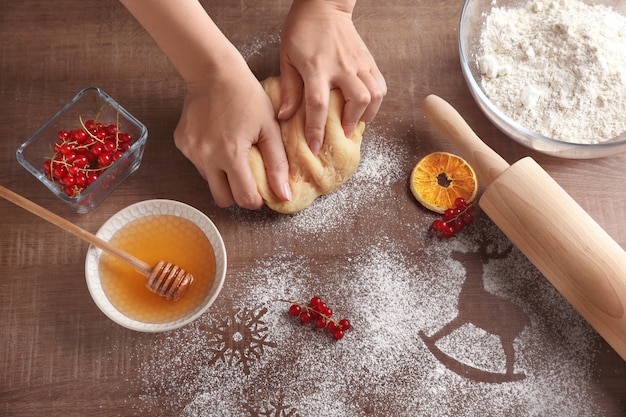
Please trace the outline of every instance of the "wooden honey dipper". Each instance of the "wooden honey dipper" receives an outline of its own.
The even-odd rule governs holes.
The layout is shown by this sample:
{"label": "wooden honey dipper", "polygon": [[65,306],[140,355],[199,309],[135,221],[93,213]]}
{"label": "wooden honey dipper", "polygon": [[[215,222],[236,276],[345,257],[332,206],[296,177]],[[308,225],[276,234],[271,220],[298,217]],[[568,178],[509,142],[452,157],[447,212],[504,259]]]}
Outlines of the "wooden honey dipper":
{"label": "wooden honey dipper", "polygon": [[176,265],[162,260],[157,263],[154,267],[87,231],[16,193],[0,185],[0,196],[7,200],[49,222],[71,233],[85,241],[132,266],[139,272],[147,276],[146,287],[151,291],[169,300],[179,300],[186,292],[194,279],[193,275]]}

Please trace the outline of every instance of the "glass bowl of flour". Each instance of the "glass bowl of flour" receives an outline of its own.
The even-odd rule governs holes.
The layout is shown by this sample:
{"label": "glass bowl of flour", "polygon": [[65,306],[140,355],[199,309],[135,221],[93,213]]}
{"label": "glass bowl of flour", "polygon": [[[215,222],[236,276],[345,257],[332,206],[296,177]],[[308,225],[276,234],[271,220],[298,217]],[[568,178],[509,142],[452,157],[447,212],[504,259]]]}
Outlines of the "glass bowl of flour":
{"label": "glass bowl of flour", "polygon": [[459,41],[462,71],[476,102],[489,119],[508,136],[525,146],[541,153],[566,158],[582,159],[603,157],[626,151],[626,0],[593,1],[589,0],[466,0],[462,12],[459,30]]}

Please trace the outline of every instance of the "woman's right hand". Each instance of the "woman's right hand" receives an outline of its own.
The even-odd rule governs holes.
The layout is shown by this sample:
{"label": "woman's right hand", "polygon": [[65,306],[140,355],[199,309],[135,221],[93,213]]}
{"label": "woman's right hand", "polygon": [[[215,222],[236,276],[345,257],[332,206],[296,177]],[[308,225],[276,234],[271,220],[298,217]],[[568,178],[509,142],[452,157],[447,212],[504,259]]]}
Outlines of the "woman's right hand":
{"label": "woman's right hand", "polygon": [[175,144],[195,166],[208,183],[216,203],[222,207],[228,207],[234,203],[250,209],[259,208],[263,203],[250,167],[249,152],[252,145],[257,145],[264,161],[270,186],[278,198],[288,201],[291,197],[288,182],[288,164],[278,124],[270,100],[240,54],[210,18],[198,0],[121,0],[167,55],[187,84],[188,90],[179,123],[174,133]]}
{"label": "woman's right hand", "polygon": [[269,98],[242,58],[238,57],[229,64],[224,63],[219,70],[213,70],[204,82],[189,84],[180,120],[174,134],[175,144],[207,181],[216,204],[221,207],[227,207],[235,203],[245,208],[254,209],[261,207],[263,202],[250,167],[249,154],[251,146],[257,145],[265,164],[270,185],[275,194],[283,200],[291,200],[288,178],[288,164],[278,122]]}

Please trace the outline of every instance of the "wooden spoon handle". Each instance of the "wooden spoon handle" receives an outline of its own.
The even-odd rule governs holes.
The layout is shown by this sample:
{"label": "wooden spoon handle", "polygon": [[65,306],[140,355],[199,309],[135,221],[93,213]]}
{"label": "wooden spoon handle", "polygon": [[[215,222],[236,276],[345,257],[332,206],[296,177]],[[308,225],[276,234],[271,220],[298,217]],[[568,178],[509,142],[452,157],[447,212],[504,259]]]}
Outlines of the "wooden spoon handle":
{"label": "wooden spoon handle", "polygon": [[456,147],[467,161],[476,171],[480,180],[488,185],[510,167],[507,162],[480,139],[456,110],[451,105],[441,98],[435,95],[429,95],[422,101],[422,109],[426,117],[435,128],[441,134],[452,144]]}
{"label": "wooden spoon handle", "polygon": [[55,214],[20,195],[0,185],[0,196],[20,207],[57,226],[62,229],[71,233],[83,240],[131,265],[140,272],[145,275],[149,275],[153,268],[148,264],[140,260],[128,253],[114,246],[108,242],[85,230],[65,219]]}

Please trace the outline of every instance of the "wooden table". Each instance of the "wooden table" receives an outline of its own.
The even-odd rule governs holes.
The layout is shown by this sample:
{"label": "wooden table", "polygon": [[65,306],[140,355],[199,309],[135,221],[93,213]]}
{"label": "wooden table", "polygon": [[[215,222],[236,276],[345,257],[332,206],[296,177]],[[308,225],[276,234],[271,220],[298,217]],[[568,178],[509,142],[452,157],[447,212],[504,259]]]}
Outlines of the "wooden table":
{"label": "wooden table", "polygon": [[[225,288],[209,311],[190,326],[163,334],[137,333],[119,326],[105,317],[91,300],[84,278],[85,244],[6,202],[0,200],[0,416],[180,416],[401,416],[464,415],[626,416],[626,364],[515,249],[507,253],[509,242],[484,215],[455,239],[439,240],[427,232],[436,216],[417,205],[408,189],[408,176],[417,159],[435,150],[454,151],[425,121],[418,105],[428,93],[438,94],[453,104],[481,137],[510,163],[530,154],[577,200],[622,247],[626,247],[626,154],[595,160],[565,160],[536,154],[512,142],[490,124],[472,100],[461,73],[456,40],[462,1],[358,1],[354,21],[387,78],[389,93],[376,120],[368,126],[364,139],[362,168],[341,190],[296,216],[281,216],[266,210],[218,209],[194,167],[175,149],[172,139],[186,89],[161,51],[119,3],[90,0],[2,2],[0,21],[0,183],[93,232],[112,214],[134,202],[158,197],[182,201],[205,212],[221,231],[229,254]],[[20,166],[15,157],[17,147],[79,90],[89,86],[100,86],[149,127],[149,138],[141,168],[91,213],[80,216],[64,205]],[[219,25],[242,52],[259,78],[276,74],[280,26],[290,2],[229,1],[204,2]],[[323,296],[339,317],[349,317],[355,327],[340,341],[291,319],[279,297],[306,300],[315,294]],[[490,241],[494,259],[485,265],[477,260],[477,242],[484,238]]]}

